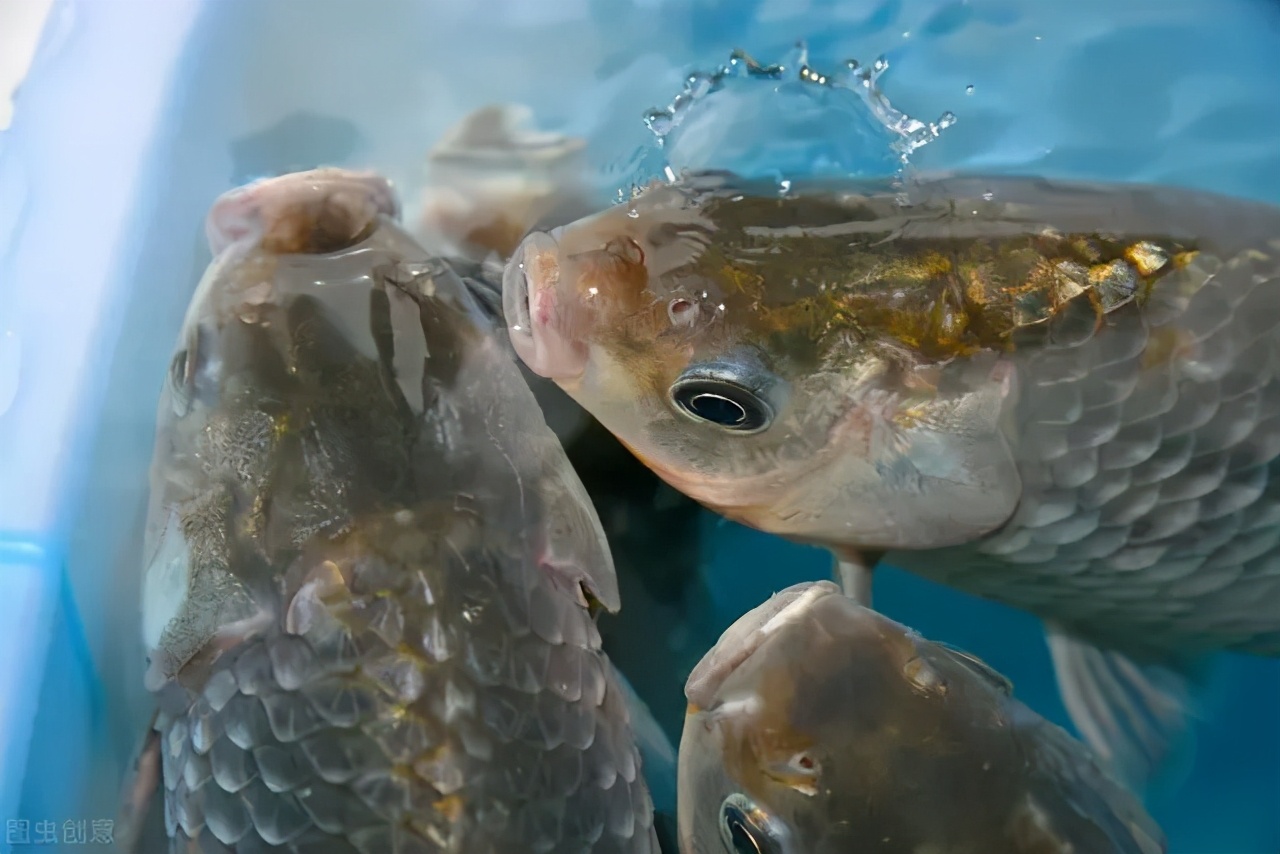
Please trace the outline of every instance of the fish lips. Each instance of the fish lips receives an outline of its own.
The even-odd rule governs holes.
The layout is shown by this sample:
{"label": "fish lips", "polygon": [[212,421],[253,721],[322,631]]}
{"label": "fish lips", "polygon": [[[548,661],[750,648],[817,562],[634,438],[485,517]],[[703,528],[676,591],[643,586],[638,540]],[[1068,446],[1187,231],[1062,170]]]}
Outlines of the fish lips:
{"label": "fish lips", "polygon": [[840,588],[830,581],[800,583],[784,589],[742,617],[725,631],[715,645],[702,659],[690,674],[685,687],[686,698],[692,706],[705,710],[713,708],[720,689],[735,670],[756,652],[778,628],[794,620],[803,618],[815,602],[830,595],[842,595]]}
{"label": "fish lips", "polygon": [[503,279],[503,307],[512,344],[517,354],[533,372],[548,379],[565,380],[580,377],[585,371],[588,355],[586,344],[567,333],[569,307],[563,304],[560,286],[560,268],[555,231],[531,233],[519,246],[506,267]]}

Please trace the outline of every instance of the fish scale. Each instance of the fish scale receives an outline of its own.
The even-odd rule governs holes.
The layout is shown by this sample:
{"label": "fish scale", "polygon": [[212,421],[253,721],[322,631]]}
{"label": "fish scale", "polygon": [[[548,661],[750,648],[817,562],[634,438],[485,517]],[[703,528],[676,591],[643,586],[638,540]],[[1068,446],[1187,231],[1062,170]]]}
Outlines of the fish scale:
{"label": "fish scale", "polygon": [[[1010,522],[987,540],[961,547],[890,555],[887,559],[945,583],[1104,634],[1112,605],[1087,578],[1105,579],[1107,596],[1122,600],[1152,598],[1164,603],[1127,616],[1120,642],[1132,647],[1135,634],[1156,650],[1185,643],[1186,628],[1200,645],[1268,655],[1280,655],[1280,631],[1242,632],[1250,614],[1270,606],[1280,613],[1280,531],[1272,522],[1280,513],[1280,467],[1273,461],[1280,444],[1280,312],[1264,303],[1280,294],[1280,279],[1259,273],[1253,252],[1210,269],[1196,263],[1161,285],[1185,297],[1167,302],[1183,310],[1154,313],[1135,305],[1111,313],[1094,335],[1060,348],[1049,334],[1030,355],[1013,354],[1019,381],[1018,432],[1027,438],[1014,445],[1023,484],[1020,506]],[[1188,361],[1146,366],[1162,329],[1185,334],[1196,352]],[[1018,564],[1018,571],[1056,577],[1054,585],[1009,584],[999,566],[1005,561]],[[1241,596],[1240,584],[1254,595]]]}
{"label": "fish scale", "polygon": [[[577,838],[605,837],[602,843],[582,851],[627,851],[637,828],[632,813],[646,798],[626,728],[606,725],[622,713],[618,693],[606,691],[607,674],[594,621],[563,608],[555,620],[577,619],[581,624],[567,642],[549,643],[531,631],[515,632],[501,655],[483,638],[501,609],[492,598],[492,575],[479,571],[428,604],[422,596],[372,594],[344,599],[311,616],[312,627],[301,635],[280,633],[252,641],[222,658],[187,711],[161,721],[168,826],[176,852],[194,838],[204,851],[360,851],[442,851],[464,809],[484,836],[468,835],[468,851],[559,851],[564,829],[563,802],[587,787],[597,787],[600,818],[590,827],[578,819]],[[366,613],[378,608],[393,614],[392,623],[441,626],[451,654],[439,662],[420,637],[389,645],[373,624],[358,634],[333,614],[339,611]],[[473,808],[451,799],[462,781],[488,792],[495,806]],[[402,823],[415,828],[414,843],[391,849],[385,831]],[[345,645],[360,649],[358,669],[328,651]],[[507,799],[525,803],[513,813],[499,807]],[[428,574],[433,568],[425,556],[413,564]],[[347,806],[334,813],[326,805],[339,799]],[[478,612],[461,603],[484,601]],[[484,566],[483,550],[470,563]]]}

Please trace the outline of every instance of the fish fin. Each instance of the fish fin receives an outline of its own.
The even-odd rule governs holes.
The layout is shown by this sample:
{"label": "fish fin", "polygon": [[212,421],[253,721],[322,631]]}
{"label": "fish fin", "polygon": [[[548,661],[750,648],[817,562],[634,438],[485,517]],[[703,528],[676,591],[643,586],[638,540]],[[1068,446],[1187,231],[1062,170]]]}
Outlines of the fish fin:
{"label": "fish fin", "polygon": [[611,664],[613,674],[620,689],[620,693],[629,715],[632,731],[641,757],[642,767],[656,810],[674,815],[677,754],[675,747],[647,705],[639,696],[625,676],[616,666]]}
{"label": "fish fin", "polygon": [[1189,665],[1169,662],[1139,664],[1122,652],[1098,648],[1057,626],[1047,625],[1047,641],[1062,699],[1072,720],[1087,744],[1120,780],[1141,795],[1156,776],[1166,770],[1174,753],[1190,749],[1194,743],[1192,720],[1197,715],[1192,703],[1198,682]]}
{"label": "fish fin", "polygon": [[1015,822],[1021,826],[1017,833],[1030,839],[1018,851],[1072,850],[1066,844],[1052,846],[1044,835],[1055,835],[1054,827],[1071,837],[1073,828],[1083,820],[1090,825],[1092,833],[1104,833],[1111,844],[1107,849],[1118,854],[1166,854],[1167,839],[1161,827],[1147,811],[1138,796],[1123,785],[1100,763],[1095,755],[1059,726],[1042,718],[1020,702],[1013,701],[1014,730],[1020,741],[1034,746],[1029,752],[1033,758],[1024,801]]}
{"label": "fish fin", "polygon": [[[502,305],[501,274],[500,268],[496,278],[481,274],[477,271],[466,271],[474,274],[460,277],[465,287],[476,300],[488,320],[499,330],[505,329],[505,322]],[[502,335],[501,339],[506,340],[506,336]]]}
{"label": "fish fin", "polygon": [[113,829],[114,848],[122,854],[137,854],[166,850],[168,846],[164,815],[160,734],[157,728],[159,711],[151,716],[144,736],[131,762],[121,788],[121,799]]}
{"label": "fish fin", "polygon": [[871,556],[857,552],[847,551],[833,552],[836,564],[834,574],[835,578],[845,595],[864,607],[872,608],[873,573],[876,562]]}

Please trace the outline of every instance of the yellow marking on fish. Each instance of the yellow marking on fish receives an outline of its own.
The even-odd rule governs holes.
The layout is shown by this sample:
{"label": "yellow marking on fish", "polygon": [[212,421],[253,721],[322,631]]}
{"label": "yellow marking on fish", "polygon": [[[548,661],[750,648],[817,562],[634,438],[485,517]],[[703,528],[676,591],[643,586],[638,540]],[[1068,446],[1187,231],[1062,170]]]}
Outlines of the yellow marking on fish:
{"label": "yellow marking on fish", "polygon": [[1151,276],[1166,265],[1169,261],[1168,253],[1157,245],[1148,241],[1143,241],[1127,247],[1124,254],[1129,263],[1133,265],[1142,277]]}
{"label": "yellow marking on fish", "polygon": [[439,812],[450,822],[457,822],[462,815],[464,804],[462,797],[456,794],[451,794],[436,801],[433,806]]}

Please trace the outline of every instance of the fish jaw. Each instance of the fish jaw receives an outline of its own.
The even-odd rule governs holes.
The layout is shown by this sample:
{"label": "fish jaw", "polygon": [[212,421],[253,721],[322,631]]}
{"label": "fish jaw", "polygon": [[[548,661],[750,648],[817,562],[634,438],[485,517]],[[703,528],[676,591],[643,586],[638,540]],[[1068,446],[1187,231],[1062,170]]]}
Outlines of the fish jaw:
{"label": "fish jaw", "polygon": [[752,655],[780,627],[791,621],[803,619],[815,602],[826,596],[840,594],[839,588],[829,581],[799,583],[779,592],[749,612],[732,625],[692,671],[686,683],[686,695],[691,705],[706,710],[715,703],[720,688],[739,665]]}
{"label": "fish jaw", "polygon": [[307,251],[332,252],[354,245],[373,228],[379,216],[397,220],[400,213],[399,201],[389,181],[375,173],[333,168],[323,168],[260,180],[225,193],[215,201],[206,220],[206,234],[211,251],[216,257],[234,243],[248,239],[261,241],[265,250],[281,253]]}
{"label": "fish jaw", "polygon": [[572,321],[582,314],[565,298],[561,285],[561,266],[555,230],[554,232],[534,232],[527,237],[515,251],[505,270],[503,284],[503,305],[512,344],[517,354],[533,372],[545,378],[561,381],[578,378],[584,373],[588,359],[588,349],[585,342],[571,334]]}

